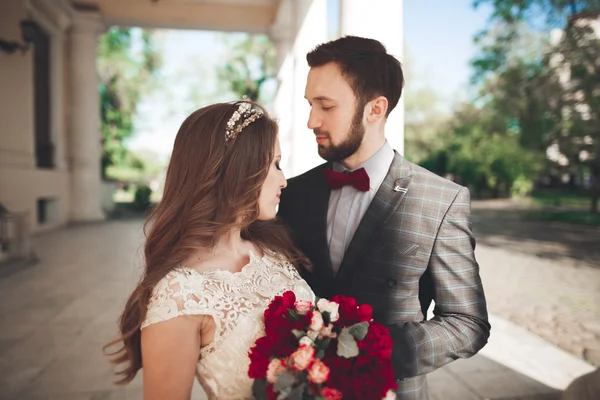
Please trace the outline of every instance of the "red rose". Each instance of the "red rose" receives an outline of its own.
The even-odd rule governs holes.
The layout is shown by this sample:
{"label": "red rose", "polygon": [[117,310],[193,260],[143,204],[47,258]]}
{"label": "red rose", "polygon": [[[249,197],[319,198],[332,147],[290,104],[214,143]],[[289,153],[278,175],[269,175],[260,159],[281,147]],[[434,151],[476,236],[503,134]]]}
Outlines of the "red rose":
{"label": "red rose", "polygon": [[[354,371],[352,371],[352,389],[348,393],[352,393],[351,399],[372,400],[382,400],[390,389],[397,390],[397,385],[395,381],[394,374],[390,360],[379,360],[375,358],[361,357],[357,357],[358,359],[354,366]],[[377,374],[372,372],[377,370]]]}
{"label": "red rose", "polygon": [[357,341],[360,353],[368,356],[385,359],[389,359],[391,356],[393,343],[389,334],[389,330],[384,326],[375,322],[371,322],[366,336],[363,340]]}
{"label": "red rose", "polygon": [[352,379],[348,378],[352,376],[353,364],[356,358],[346,358],[337,356],[336,352],[337,346],[337,340],[332,340],[325,353],[325,355],[322,360],[330,369],[329,377],[327,382],[328,386],[338,389],[345,394],[344,399],[347,399],[347,393],[351,393],[352,389]]}
{"label": "red rose", "polygon": [[321,389],[321,396],[328,400],[340,400],[343,398],[341,392],[333,388],[327,387]]}
{"label": "red rose", "polygon": [[273,385],[268,385],[267,388],[267,399],[270,400],[277,400],[278,397],[278,393],[273,390]]}
{"label": "red rose", "polygon": [[339,319],[335,324],[340,326],[345,327],[352,325],[358,321],[357,308],[356,298],[339,295],[334,297],[330,300],[339,303]]}
{"label": "red rose", "polygon": [[361,304],[357,309],[357,317],[359,320],[359,322],[369,322],[373,319],[372,314],[372,308],[370,305],[366,304]]}
{"label": "red rose", "polygon": [[275,343],[275,348],[273,352],[273,356],[281,358],[286,357],[292,354],[298,347],[298,339],[290,332],[286,332],[286,335],[277,337],[274,339]]}
{"label": "red rose", "polygon": [[286,330],[291,331],[292,329],[296,329],[297,323],[293,321],[289,318],[289,311],[295,309],[294,305],[296,300],[295,295],[292,291],[287,291],[281,296],[276,296],[265,311],[264,314],[265,329],[268,336],[277,336]]}
{"label": "red rose", "polygon": [[250,378],[257,379],[262,379],[266,377],[268,367],[273,350],[271,341],[266,337],[262,337],[257,339],[254,346],[249,350],[250,365],[248,374]]}
{"label": "red rose", "polygon": [[267,308],[264,313],[265,318],[265,322],[266,322],[272,319],[277,319],[282,316],[288,316],[288,309],[294,309],[294,304],[296,300],[294,292],[290,291],[286,291],[282,296],[276,296],[271,302]]}

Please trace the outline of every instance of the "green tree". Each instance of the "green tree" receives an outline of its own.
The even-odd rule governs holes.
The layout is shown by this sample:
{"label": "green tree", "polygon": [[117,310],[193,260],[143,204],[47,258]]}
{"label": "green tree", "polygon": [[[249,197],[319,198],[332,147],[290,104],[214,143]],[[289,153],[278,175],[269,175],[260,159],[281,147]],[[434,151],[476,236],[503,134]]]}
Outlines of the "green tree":
{"label": "green tree", "polygon": [[132,136],[134,130],[133,121],[140,98],[144,94],[155,84],[155,75],[160,63],[159,53],[155,49],[152,33],[147,30],[113,27],[99,38],[97,65],[100,81],[101,126],[102,140],[101,170],[103,178],[107,178],[107,171],[110,166],[126,164],[128,160],[125,140]]}
{"label": "green tree", "polygon": [[[515,71],[515,59],[520,60],[520,70],[526,79],[508,80],[513,91],[507,91],[510,99],[507,112],[516,117],[521,128],[521,143],[532,148],[541,149],[556,145],[567,160],[570,171],[583,169],[589,171],[594,181],[590,211],[597,212],[600,193],[600,78],[599,64],[600,58],[599,32],[592,27],[600,20],[600,0],[476,0],[473,5],[487,4],[493,7],[492,26],[478,36],[482,50],[481,55],[474,63],[476,70],[475,78],[481,81],[490,77],[507,78],[510,73]],[[543,52],[528,59],[514,56],[524,38],[523,32],[536,32],[549,38],[547,32],[554,28],[552,44],[547,39],[534,41]]]}
{"label": "green tree", "polygon": [[405,153],[407,158],[416,163],[428,158],[439,149],[443,142],[444,128],[450,117],[443,107],[440,99],[434,88],[425,84],[426,80],[417,74],[406,49],[403,64],[403,70],[407,84],[403,93],[405,118]]}
{"label": "green tree", "polygon": [[441,175],[450,176],[459,183],[468,187],[476,197],[504,197],[525,195],[531,189],[533,181],[541,166],[541,158],[535,153],[524,149],[519,142],[519,136],[516,130],[508,128],[497,115],[491,104],[487,104],[480,108],[467,104],[458,111],[448,125],[448,134],[441,149],[437,150],[432,156],[422,162],[421,165]]}
{"label": "green tree", "polygon": [[262,91],[264,84],[275,77],[275,69],[276,51],[274,46],[266,35],[245,35],[225,36],[224,41],[228,48],[228,52],[224,64],[217,69],[218,77],[222,83],[224,83],[230,91],[240,98],[245,96],[254,101],[263,101],[268,100],[262,98]]}

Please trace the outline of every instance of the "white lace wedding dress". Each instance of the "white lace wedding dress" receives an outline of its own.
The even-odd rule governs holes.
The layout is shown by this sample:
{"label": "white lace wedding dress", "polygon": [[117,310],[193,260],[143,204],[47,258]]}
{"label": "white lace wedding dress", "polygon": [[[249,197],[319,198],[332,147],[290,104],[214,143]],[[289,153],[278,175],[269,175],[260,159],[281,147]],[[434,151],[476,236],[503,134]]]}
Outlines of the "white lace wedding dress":
{"label": "white lace wedding dress", "polygon": [[270,254],[260,258],[250,252],[250,262],[238,273],[220,270],[215,270],[199,272],[185,267],[179,267],[167,274],[155,287],[142,328],[182,315],[209,315],[214,319],[216,328],[213,342],[200,350],[200,359],[197,364],[197,377],[209,399],[252,399],[252,381],[248,376],[249,359],[248,352],[256,339],[264,334],[264,311],[273,298],[288,290],[294,291],[298,299],[314,301],[314,293],[292,265],[275,254]]}

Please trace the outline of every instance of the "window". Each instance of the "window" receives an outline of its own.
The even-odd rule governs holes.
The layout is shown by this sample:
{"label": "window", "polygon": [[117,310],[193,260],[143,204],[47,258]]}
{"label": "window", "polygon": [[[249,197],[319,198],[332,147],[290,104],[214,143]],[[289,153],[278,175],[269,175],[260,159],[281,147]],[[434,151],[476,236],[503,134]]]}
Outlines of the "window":
{"label": "window", "polygon": [[43,225],[54,222],[58,221],[58,200],[55,198],[38,198],[37,203],[37,225]]}

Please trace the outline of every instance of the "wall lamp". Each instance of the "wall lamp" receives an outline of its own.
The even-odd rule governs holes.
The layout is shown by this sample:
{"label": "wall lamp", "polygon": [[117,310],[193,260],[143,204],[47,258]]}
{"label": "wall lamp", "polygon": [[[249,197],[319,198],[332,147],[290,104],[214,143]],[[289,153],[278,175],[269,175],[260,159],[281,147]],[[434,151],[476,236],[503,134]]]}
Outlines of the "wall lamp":
{"label": "wall lamp", "polygon": [[20,20],[21,34],[23,43],[16,41],[10,41],[0,38],[0,50],[8,54],[11,54],[18,50],[24,53],[30,48],[30,43],[34,40],[36,32],[36,23],[31,20]]}

